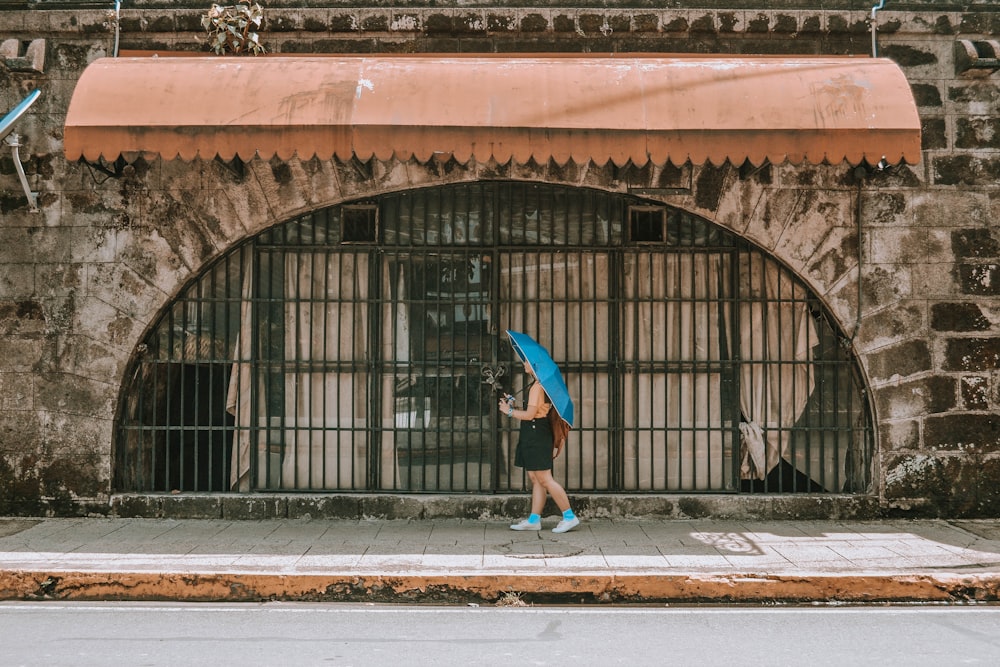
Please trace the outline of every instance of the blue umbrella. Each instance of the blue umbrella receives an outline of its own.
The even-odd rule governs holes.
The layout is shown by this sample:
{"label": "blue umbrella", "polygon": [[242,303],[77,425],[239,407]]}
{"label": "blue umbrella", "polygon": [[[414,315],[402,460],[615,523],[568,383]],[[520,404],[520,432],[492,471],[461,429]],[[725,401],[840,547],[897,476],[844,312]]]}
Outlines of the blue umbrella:
{"label": "blue umbrella", "polygon": [[566,384],[557,365],[546,349],[527,334],[506,330],[513,348],[523,362],[527,362],[536,378],[552,402],[553,406],[559,415],[569,426],[573,426],[574,414],[574,407]]}

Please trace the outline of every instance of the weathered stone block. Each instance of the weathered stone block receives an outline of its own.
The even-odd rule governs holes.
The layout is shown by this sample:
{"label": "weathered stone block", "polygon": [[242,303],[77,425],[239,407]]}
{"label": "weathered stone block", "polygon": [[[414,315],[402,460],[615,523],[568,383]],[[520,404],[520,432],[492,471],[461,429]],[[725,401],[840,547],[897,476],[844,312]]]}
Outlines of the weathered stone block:
{"label": "weathered stone block", "polygon": [[805,35],[814,35],[823,31],[824,27],[823,17],[814,14],[810,15],[808,14],[801,17],[800,24],[799,33]]}
{"label": "weathered stone block", "polygon": [[865,350],[878,348],[901,342],[912,337],[924,329],[924,315],[922,307],[912,304],[907,304],[885,309],[864,317],[862,321],[858,338],[860,348]]}
{"label": "weathered stone block", "polygon": [[647,32],[654,33],[659,31],[660,22],[659,15],[651,13],[640,13],[632,16],[632,32]]}
{"label": "weathered stone block", "polygon": [[853,35],[871,32],[866,20],[855,20],[850,15],[830,14],[827,18],[827,31],[832,35]]}
{"label": "weathered stone block", "polygon": [[950,414],[928,416],[924,421],[924,445],[929,448],[946,450],[972,448],[982,451],[996,451],[1000,445],[1000,415],[991,413],[954,413]]}
{"label": "weathered stone block", "polygon": [[599,14],[587,12],[581,12],[577,18],[578,25],[583,32],[590,35],[599,34],[604,34],[610,30],[610,26],[607,22],[607,18],[603,14]]}
{"label": "weathered stone block", "polygon": [[0,407],[5,410],[22,411],[33,409],[34,381],[34,375],[30,373],[8,372],[0,372]]}
{"label": "weathered stone block", "polygon": [[965,189],[960,194],[956,191],[942,191],[941,195],[933,198],[922,197],[912,200],[915,224],[923,226],[966,228],[978,227],[987,228],[993,218],[989,194],[972,189]]}
{"label": "weathered stone block", "polygon": [[989,406],[989,382],[988,378],[980,376],[963,376],[961,379],[961,390],[962,402],[965,409],[970,410],[986,410]]}
{"label": "weathered stone block", "polygon": [[291,11],[278,14],[272,14],[266,21],[266,30],[271,33],[294,32],[302,29],[304,21],[303,15],[298,12]]}
{"label": "weathered stone block", "polygon": [[717,17],[720,34],[740,32],[744,30],[744,16],[742,13],[728,12],[720,12]]}
{"label": "weathered stone block", "polygon": [[952,490],[953,482],[958,480],[963,468],[962,460],[956,455],[899,454],[888,457],[885,466],[885,497],[890,500],[902,498],[924,498],[938,506],[946,505]]}
{"label": "weathered stone block", "polygon": [[522,32],[535,33],[545,32],[549,26],[548,18],[545,14],[537,13],[530,13],[523,15],[520,21],[520,29]]}
{"label": "weathered stone block", "polygon": [[953,260],[948,232],[944,230],[912,227],[881,227],[868,230],[870,242],[870,253],[869,262],[877,264],[889,264],[893,263],[912,264],[934,262],[948,262]]}
{"label": "weathered stone block", "polygon": [[360,509],[362,518],[383,519],[389,520],[394,519],[420,519],[423,515],[423,503],[419,500],[411,497],[401,496],[396,497],[380,496],[363,496],[361,500],[361,505]]}
{"label": "weathered stone block", "polygon": [[517,18],[511,14],[503,14],[491,12],[486,14],[486,30],[489,32],[512,32],[518,30]]}
{"label": "weathered stone block", "polygon": [[962,13],[957,28],[961,32],[966,34],[973,33],[981,33],[991,35],[995,35],[1000,33],[1000,18],[993,13],[977,12],[966,11]]}
{"label": "weathered stone block", "polygon": [[908,420],[887,422],[883,421],[879,427],[880,435],[880,442],[884,451],[911,450],[920,448],[920,424],[918,419],[910,419]]}
{"label": "weathered stone block", "polygon": [[575,33],[577,29],[577,24],[575,19],[573,16],[565,14],[557,14],[552,17],[551,23],[553,31],[559,33]]}
{"label": "weathered stone block", "polygon": [[46,322],[44,309],[38,301],[33,299],[28,299],[17,301],[0,301],[0,335],[36,336],[46,333]]}
{"label": "weathered stone block", "polygon": [[254,495],[244,496],[222,495],[221,500],[221,510],[222,518],[230,520],[258,520],[282,518],[288,518],[288,498],[283,496],[272,496]]}
{"label": "weathered stone block", "polygon": [[746,19],[746,33],[769,33],[771,16],[763,12],[758,12],[758,13],[748,15]]}
{"label": "weathered stone block", "polygon": [[699,16],[693,16],[690,25],[689,31],[693,34],[715,34],[717,31],[714,14],[703,14]]}
{"label": "weathered stone block", "polygon": [[64,373],[45,373],[39,375],[36,381],[33,402],[37,409],[50,411],[55,413],[64,412],[79,414],[107,416],[112,415],[115,398],[114,389],[104,381],[97,381]]}
{"label": "weathered stone block", "polygon": [[663,32],[668,34],[675,33],[687,33],[690,29],[691,26],[687,17],[682,15],[675,15],[671,14],[666,16],[662,23],[662,28]]}
{"label": "weathered stone block", "polygon": [[795,15],[785,14],[779,13],[774,16],[772,31],[777,34],[786,34],[790,35],[798,32],[798,22]]}
{"label": "weathered stone block", "polygon": [[374,13],[372,14],[362,14],[361,19],[361,30],[368,32],[385,32],[389,30],[390,18],[382,13]]}
{"label": "weathered stone block", "polygon": [[697,174],[695,186],[695,202],[701,208],[711,211],[717,210],[723,195],[723,184],[732,167],[727,163],[717,167],[706,162]]}
{"label": "weathered stone block", "polygon": [[927,118],[925,117],[921,119],[921,146],[923,150],[945,149],[948,145],[946,125],[944,118]]}
{"label": "weathered stone block", "polygon": [[945,347],[944,370],[967,371],[984,371],[1000,368],[1000,338],[953,338],[946,341]]}
{"label": "weathered stone block", "polygon": [[995,296],[1000,295],[1000,265],[989,263],[991,264],[958,264],[957,269],[959,286],[963,294],[982,296]]}
{"label": "weathered stone block", "polygon": [[982,157],[978,155],[959,155],[937,156],[931,162],[933,183],[940,185],[951,185],[984,186],[994,184],[1000,177],[1000,158],[988,157]]}
{"label": "weathered stone block", "polygon": [[[911,222],[911,214],[908,209],[906,196],[900,192],[872,190],[874,191],[862,191],[862,223],[866,226],[876,225],[883,226],[904,225]],[[851,219],[845,216],[842,220]]]}
{"label": "weathered stone block", "polygon": [[937,331],[985,331],[991,328],[991,321],[984,316],[980,307],[977,303],[967,302],[936,303],[931,306],[931,327]]}
{"label": "weathered stone block", "polygon": [[356,14],[352,12],[333,12],[329,18],[328,26],[316,25],[310,28],[308,23],[306,28],[317,31],[327,29],[336,33],[353,33],[358,31],[361,24]]}
{"label": "weathered stone block", "polygon": [[960,117],[955,119],[955,147],[959,148],[980,150],[988,148],[1000,148],[1000,118],[992,117]]}
{"label": "weathered stone block", "polygon": [[156,518],[162,516],[162,497],[158,495],[128,494],[112,496],[111,503],[111,514],[116,517],[127,518]]}
{"label": "weathered stone block", "polygon": [[222,496],[172,494],[161,496],[160,516],[164,518],[185,519],[222,519]]}
{"label": "weathered stone block", "polygon": [[904,44],[885,44],[880,50],[880,55],[891,59],[904,68],[910,68],[918,66],[935,65],[938,61],[938,57],[933,51]]}
{"label": "weathered stone block", "polygon": [[331,10],[305,10],[300,14],[299,19],[300,29],[306,32],[319,32],[321,33],[329,31],[332,19]]}
{"label": "weathered stone block", "polygon": [[430,496],[423,499],[423,511],[422,518],[426,519],[439,518],[460,518],[475,521],[486,521],[513,518],[503,514],[503,501],[501,497],[472,497],[466,498],[450,496]]}
{"label": "weathered stone block", "polygon": [[287,514],[289,519],[301,519],[305,518],[320,519],[346,519],[355,520],[361,518],[360,498],[356,496],[336,495],[296,495],[288,498],[287,503]]}
{"label": "weathered stone block", "polygon": [[960,82],[950,85],[947,90],[947,99],[955,105],[969,105],[977,110],[985,105],[994,107],[1000,99],[1000,85],[990,81],[984,82],[980,80],[965,82]]}
{"label": "weathered stone block", "polygon": [[931,370],[933,360],[926,340],[910,340],[910,341],[879,350],[868,355],[867,362],[869,373],[873,380],[878,379],[887,379],[898,376],[904,377]]}
{"label": "weathered stone block", "polygon": [[[798,272],[805,272],[818,284],[836,284],[848,274],[856,275],[857,267],[857,234],[853,228],[831,228],[818,244],[807,233],[786,235],[775,249],[783,255],[787,254],[789,266]],[[794,244],[793,248],[787,248],[785,239]]]}
{"label": "weathered stone block", "polygon": [[583,495],[574,499],[575,505],[587,513],[587,516],[614,516],[633,517],[656,516],[673,516],[677,510],[675,499],[662,497],[657,498],[646,496],[624,496],[587,498]]}
{"label": "weathered stone block", "polygon": [[918,295],[923,298],[932,299],[950,299],[955,297],[957,293],[956,278],[953,264],[939,263],[915,265],[909,267],[911,292],[909,294]]}
{"label": "weathered stone block", "polygon": [[1000,256],[1000,244],[988,228],[958,229],[951,232],[952,248],[956,258],[962,259],[967,258],[987,258]]}
{"label": "weathered stone block", "polygon": [[995,517],[1000,516],[1000,455],[990,455],[982,459],[977,465],[978,471],[977,487],[978,487],[976,514],[982,517]]}
{"label": "weathered stone block", "polygon": [[913,381],[878,388],[875,392],[875,399],[884,418],[895,420],[916,417],[921,415],[945,412],[955,407],[957,400],[955,379],[949,376],[927,376]]}

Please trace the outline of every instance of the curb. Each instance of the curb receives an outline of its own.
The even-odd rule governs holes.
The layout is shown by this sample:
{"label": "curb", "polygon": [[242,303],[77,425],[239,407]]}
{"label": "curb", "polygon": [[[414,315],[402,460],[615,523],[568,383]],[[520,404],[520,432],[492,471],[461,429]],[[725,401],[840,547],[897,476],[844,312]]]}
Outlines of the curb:
{"label": "curb", "polygon": [[410,603],[496,603],[509,594],[529,603],[574,604],[615,603],[753,603],[980,603],[1000,601],[1000,573],[973,575],[945,574],[825,574],[821,573],[776,575],[750,573],[704,574],[475,574],[423,575],[215,573],[81,572],[14,571],[0,571],[0,600],[237,602],[292,601]]}

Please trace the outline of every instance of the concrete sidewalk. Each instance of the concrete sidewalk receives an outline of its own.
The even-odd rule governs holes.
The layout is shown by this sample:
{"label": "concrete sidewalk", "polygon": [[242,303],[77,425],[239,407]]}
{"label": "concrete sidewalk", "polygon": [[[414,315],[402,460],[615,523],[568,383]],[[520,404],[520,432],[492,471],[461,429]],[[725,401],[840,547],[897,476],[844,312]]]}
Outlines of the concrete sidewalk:
{"label": "concrete sidewalk", "polygon": [[744,521],[652,519],[589,519],[571,533],[552,535],[555,517],[548,517],[541,533],[514,532],[506,522],[462,519],[392,520],[285,519],[255,520],[92,518],[60,519],[0,519],[0,600],[139,600],[238,601],[278,600],[476,603],[502,603],[513,599],[533,603],[656,603],[867,602],[882,601],[991,602],[1000,600],[1000,521]]}

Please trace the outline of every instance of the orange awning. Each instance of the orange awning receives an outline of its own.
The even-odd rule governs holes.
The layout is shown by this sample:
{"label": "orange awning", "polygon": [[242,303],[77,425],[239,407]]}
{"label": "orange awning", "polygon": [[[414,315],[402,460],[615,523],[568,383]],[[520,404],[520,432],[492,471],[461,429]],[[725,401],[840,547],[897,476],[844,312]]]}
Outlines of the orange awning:
{"label": "orange awning", "polygon": [[920,123],[911,90],[901,70],[889,59],[861,57],[587,56],[434,56],[125,57],[100,59],[87,67],[76,86],[66,118],[64,146],[67,159],[115,159],[121,154],[160,155],[163,159],[289,157],[409,159],[453,158],[459,161],[565,161],[625,164],[704,162],[838,162],[920,161]]}

